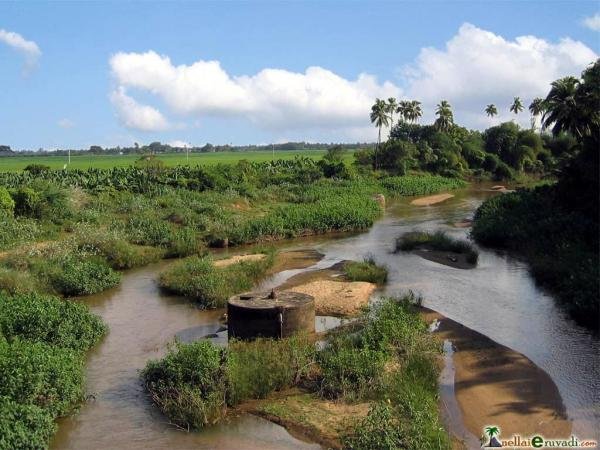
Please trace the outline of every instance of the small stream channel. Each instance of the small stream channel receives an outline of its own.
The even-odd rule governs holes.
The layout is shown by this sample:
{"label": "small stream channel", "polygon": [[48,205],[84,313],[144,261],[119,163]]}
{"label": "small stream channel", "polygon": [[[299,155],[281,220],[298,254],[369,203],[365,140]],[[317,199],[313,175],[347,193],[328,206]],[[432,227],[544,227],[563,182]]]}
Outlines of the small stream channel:
{"label": "small stream channel", "polygon": [[[389,268],[389,282],[379,295],[400,295],[410,289],[424,296],[424,305],[525,355],[547,372],[558,386],[576,435],[597,440],[600,420],[600,341],[590,333],[574,324],[555,304],[552,298],[535,286],[524,263],[508,256],[481,249],[478,267],[471,270],[456,269],[425,260],[413,254],[392,254],[395,237],[412,229],[443,230],[457,237],[465,237],[469,230],[455,228],[448,224],[471,216],[479,204],[492,192],[476,186],[456,192],[455,197],[441,204],[428,207],[412,207],[407,199],[390,202],[384,217],[365,233],[311,238],[282,243],[281,248],[313,248],[326,255],[318,264],[310,268],[282,272],[262,283],[261,288],[275,286],[301,271],[328,267],[343,259],[359,260],[368,255]],[[254,416],[244,415],[197,433],[187,433],[172,426],[151,404],[139,381],[139,371],[149,359],[161,357],[175,335],[186,342],[217,331],[222,311],[201,311],[183,299],[165,295],[158,290],[155,281],[159,273],[169,262],[160,263],[126,273],[119,288],[83,299],[110,327],[109,335],[89,354],[87,369],[87,391],[96,397],[83,405],[79,413],[59,421],[59,430],[52,444],[53,449],[106,449],[110,448],[145,449],[315,449],[320,447],[293,436],[281,427]],[[317,322],[318,328],[336,325],[336,320],[321,317]],[[450,389],[443,373],[441,390]],[[226,339],[221,333],[217,341]],[[455,430],[461,426],[449,424]]]}

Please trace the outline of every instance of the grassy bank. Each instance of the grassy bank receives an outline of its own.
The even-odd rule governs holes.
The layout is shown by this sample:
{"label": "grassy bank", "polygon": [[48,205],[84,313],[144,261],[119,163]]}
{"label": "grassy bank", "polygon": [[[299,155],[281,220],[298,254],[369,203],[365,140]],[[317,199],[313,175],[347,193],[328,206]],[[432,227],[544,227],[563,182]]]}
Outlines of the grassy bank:
{"label": "grassy bank", "polygon": [[383,284],[387,281],[388,272],[387,268],[383,266],[378,266],[374,259],[371,257],[367,257],[362,262],[350,261],[345,263],[343,269],[345,277],[351,281],[361,281],[379,284]]}
{"label": "grassy bank", "polygon": [[[228,349],[218,348],[208,341],[175,345],[164,359],[150,362],[142,374],[146,386],[157,406],[175,423],[185,428],[199,428],[219,420],[226,414],[227,409],[250,400],[268,398],[274,393],[296,386],[311,399],[333,400],[350,405],[366,401],[371,407],[360,417],[352,417],[352,423],[338,439],[348,448],[359,449],[386,448],[448,448],[448,439],[439,422],[437,404],[438,344],[429,333],[414,306],[415,298],[407,297],[399,300],[389,298],[365,314],[351,326],[330,333],[325,348],[319,352],[308,337],[300,336],[278,341],[260,339],[252,342],[232,342]],[[285,409],[271,408],[270,413],[285,416]]]}
{"label": "grassy bank", "polygon": [[260,279],[264,277],[267,271],[274,264],[275,251],[267,248],[263,253],[265,258],[255,261],[242,261],[223,267],[216,267],[211,256],[195,256],[184,259],[176,263],[160,275],[159,284],[163,289],[175,294],[189,297],[202,306],[208,308],[215,308],[224,307],[231,296],[251,289]]}
{"label": "grassy bank", "polygon": [[449,252],[465,256],[467,262],[472,265],[476,265],[478,260],[479,255],[477,251],[471,243],[467,241],[452,238],[445,233],[440,231],[434,232],[414,231],[403,235],[396,240],[396,251],[409,251],[423,249],[444,252]]}
{"label": "grassy bank", "polygon": [[558,199],[554,186],[543,186],[530,190],[520,190],[516,192],[494,197],[484,202],[476,212],[472,232],[474,238],[484,245],[511,250],[523,256],[529,264],[535,280],[555,293],[559,302],[578,322],[597,330],[599,325],[600,309],[600,275],[598,269],[600,265],[598,235],[598,222],[584,213],[574,209],[567,209]]}
{"label": "grassy bank", "polygon": [[51,297],[34,294],[12,296],[0,293],[0,393],[0,448],[38,449],[46,447],[56,427],[54,419],[69,413],[84,397],[84,374],[83,370],[85,351],[95,344],[106,330],[100,319],[90,313],[84,305]]}

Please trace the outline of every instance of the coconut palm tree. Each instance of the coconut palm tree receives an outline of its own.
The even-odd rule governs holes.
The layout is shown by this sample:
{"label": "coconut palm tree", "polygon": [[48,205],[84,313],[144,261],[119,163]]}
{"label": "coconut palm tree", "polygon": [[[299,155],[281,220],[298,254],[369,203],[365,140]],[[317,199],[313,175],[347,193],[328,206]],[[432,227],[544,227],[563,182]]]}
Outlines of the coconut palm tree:
{"label": "coconut palm tree", "polygon": [[486,112],[487,116],[493,118],[496,114],[497,116],[498,112],[497,107],[493,104],[488,104],[485,109],[485,114]]}
{"label": "coconut palm tree", "polygon": [[545,105],[545,110],[542,117],[542,128],[545,129],[552,127],[552,133],[556,135],[562,132],[569,132],[575,136],[580,137],[589,134],[589,124],[582,120],[581,108],[578,101],[579,97],[578,92],[581,85],[580,81],[576,77],[568,76],[551,83],[551,90],[544,101]]}
{"label": "coconut palm tree", "polygon": [[403,100],[401,101],[400,101],[397,107],[396,111],[399,115],[400,118],[405,121],[408,121],[408,113],[410,101]]}
{"label": "coconut palm tree", "polygon": [[422,115],[422,113],[421,102],[414,100],[409,102],[408,101],[407,110],[407,116],[408,120],[412,123],[415,123]]}
{"label": "coconut palm tree", "polygon": [[541,98],[537,97],[532,100],[532,101],[528,108],[532,116],[531,121],[532,125],[532,129],[535,128],[536,118],[544,112],[544,100]]}
{"label": "coconut palm tree", "polygon": [[453,123],[453,114],[451,109],[451,105],[446,100],[442,100],[436,107],[436,114],[438,117],[433,125],[439,130],[444,131],[448,131],[452,127]]}
{"label": "coconut palm tree", "polygon": [[387,112],[389,113],[390,121],[390,132],[393,127],[393,115],[396,110],[398,106],[397,100],[395,98],[391,97],[389,97],[387,102],[387,106],[388,108]]}
{"label": "coconut palm tree", "polygon": [[522,102],[520,98],[521,97],[514,97],[513,103],[510,107],[510,111],[515,113],[515,115],[516,115],[524,109]]}
{"label": "coconut palm tree", "polygon": [[374,104],[371,109],[370,118],[371,122],[378,128],[378,141],[377,148],[375,154],[375,168],[377,168],[377,154],[380,146],[381,140],[381,127],[389,125],[389,116],[387,115],[388,109],[388,104],[383,100],[377,98]]}

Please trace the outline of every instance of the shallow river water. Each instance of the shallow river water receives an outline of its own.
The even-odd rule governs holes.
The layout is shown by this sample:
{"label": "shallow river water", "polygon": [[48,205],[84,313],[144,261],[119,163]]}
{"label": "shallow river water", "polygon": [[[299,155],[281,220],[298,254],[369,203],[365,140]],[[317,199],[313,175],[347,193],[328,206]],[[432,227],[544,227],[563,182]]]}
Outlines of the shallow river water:
{"label": "shallow river water", "polygon": [[[478,267],[471,270],[455,269],[426,260],[412,254],[392,254],[395,237],[414,229],[443,230],[458,237],[465,237],[469,230],[455,228],[448,224],[471,216],[478,205],[489,195],[496,195],[483,188],[474,187],[457,192],[455,197],[438,205],[423,207],[410,206],[408,198],[390,203],[383,218],[365,233],[305,239],[282,243],[281,248],[314,248],[326,256],[312,269],[327,267],[344,258],[357,260],[369,255],[389,268],[389,282],[379,295],[398,295],[411,290],[423,296],[425,305],[525,355],[547,372],[558,386],[576,435],[582,438],[598,438],[600,418],[600,340],[567,318],[550,297],[535,285],[524,263],[512,257],[481,249]],[[59,421],[59,430],[52,444],[52,449],[307,449],[320,447],[290,435],[285,429],[259,418],[244,415],[198,433],[189,433],[176,429],[151,404],[141,386],[138,372],[148,360],[163,355],[167,345],[177,335],[183,340],[192,340],[217,331],[222,311],[200,311],[184,300],[162,294],[156,286],[155,278],[168,261],[126,273],[121,286],[111,291],[83,299],[110,327],[109,335],[89,354],[87,369],[87,389],[94,397],[82,407],[79,413]],[[299,271],[287,271],[263,282],[263,288],[277,285]],[[318,325],[326,326],[331,320],[318,318]]]}

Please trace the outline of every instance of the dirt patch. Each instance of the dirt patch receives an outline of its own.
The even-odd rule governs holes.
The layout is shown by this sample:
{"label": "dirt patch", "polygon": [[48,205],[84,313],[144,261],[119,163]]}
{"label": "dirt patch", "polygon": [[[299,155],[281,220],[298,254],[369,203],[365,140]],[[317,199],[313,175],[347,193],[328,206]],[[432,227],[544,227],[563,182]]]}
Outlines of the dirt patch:
{"label": "dirt patch", "polygon": [[443,194],[439,194],[415,199],[410,202],[411,205],[420,206],[428,206],[434,204],[440,203],[446,200],[454,197],[454,194],[445,193]]}
{"label": "dirt patch", "polygon": [[296,389],[281,392],[267,399],[247,402],[240,406],[240,410],[258,415],[283,426],[293,434],[307,437],[326,448],[338,449],[342,448],[340,440],[340,436],[349,430],[355,421],[366,416],[369,410],[369,403],[347,404],[341,401],[331,401],[322,399],[315,395]]}
{"label": "dirt patch", "polygon": [[324,255],[313,249],[298,249],[300,250],[295,250],[280,252],[276,255],[275,261],[273,267],[269,270],[269,274],[275,274],[285,270],[301,269],[309,267],[315,264],[322,259]]}
{"label": "dirt patch", "polygon": [[572,424],[566,417],[565,408],[558,390],[556,386],[548,374],[523,355],[509,348],[499,344],[485,336],[433,311],[423,308],[423,315],[427,321],[440,320],[440,325],[435,333],[442,339],[451,341],[455,349],[454,355],[455,375],[455,394],[466,428],[476,436],[481,436],[485,425],[497,425],[502,431],[502,436],[509,437],[515,432],[525,436],[540,434],[550,437],[570,437]]}
{"label": "dirt patch", "polygon": [[467,228],[472,227],[473,221],[472,219],[463,219],[463,220],[456,222],[451,223],[452,226],[456,228]]}
{"label": "dirt patch", "polygon": [[423,249],[418,249],[411,252],[425,259],[448,266],[459,269],[471,269],[477,266],[467,261],[467,255],[459,253],[442,251]]}
{"label": "dirt patch", "polygon": [[232,256],[228,258],[218,260],[214,262],[214,265],[221,268],[230,266],[237,263],[247,261],[245,262],[252,261],[259,261],[265,258],[267,256],[264,254],[248,254],[246,255],[238,255]]}

